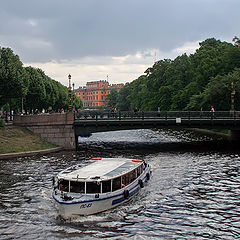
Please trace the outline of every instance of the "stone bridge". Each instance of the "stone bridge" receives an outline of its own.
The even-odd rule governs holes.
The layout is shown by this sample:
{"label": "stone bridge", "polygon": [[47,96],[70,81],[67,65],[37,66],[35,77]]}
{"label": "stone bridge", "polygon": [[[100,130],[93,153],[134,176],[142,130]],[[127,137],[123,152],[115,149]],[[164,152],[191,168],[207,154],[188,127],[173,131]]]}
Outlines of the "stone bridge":
{"label": "stone bridge", "polygon": [[97,110],[99,111],[88,111],[84,110],[77,113],[48,114],[19,116],[19,115],[14,116],[14,124],[26,127],[46,140],[50,142],[63,147],[66,149],[75,149],[77,144],[77,140],[79,136],[89,136],[89,134],[96,132],[113,131],[120,130],[135,129],[158,128],[192,128],[215,129],[225,129],[230,130],[229,135],[231,140],[240,140],[240,112],[236,111],[207,112],[193,111],[172,111],[150,112],[113,112]]}

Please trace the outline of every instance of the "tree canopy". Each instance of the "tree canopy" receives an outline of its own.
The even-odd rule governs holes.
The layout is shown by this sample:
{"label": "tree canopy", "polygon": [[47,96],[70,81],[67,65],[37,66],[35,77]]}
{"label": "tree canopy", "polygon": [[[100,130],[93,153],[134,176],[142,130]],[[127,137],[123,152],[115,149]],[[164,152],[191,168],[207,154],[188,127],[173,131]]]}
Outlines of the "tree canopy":
{"label": "tree canopy", "polygon": [[[52,79],[45,74],[42,70],[38,68],[28,67],[24,67],[18,56],[14,54],[10,48],[4,48],[0,47],[0,107],[7,105],[13,110],[21,111],[23,105],[25,111],[29,111],[37,109],[50,109],[57,110],[62,108],[67,109],[68,105],[68,89],[60,83]],[[82,104],[81,100],[75,96],[75,104],[78,109]]]}
{"label": "tree canopy", "polygon": [[[188,55],[184,54],[172,60],[168,59],[161,60],[157,62],[151,67],[146,70],[144,75],[124,86],[118,94],[115,106],[120,110],[132,110],[136,108],[143,110],[150,110],[155,111],[159,108],[162,110],[199,110],[203,107],[203,110],[209,110],[211,105],[214,105],[215,109],[220,110],[231,110],[231,93],[235,90],[235,99],[239,99],[240,89],[240,49],[239,38],[235,37],[232,43],[223,42],[214,38],[207,39],[199,44],[199,49],[193,54]],[[235,100],[235,109],[240,111],[240,102]],[[116,100],[116,92],[114,96]]]}

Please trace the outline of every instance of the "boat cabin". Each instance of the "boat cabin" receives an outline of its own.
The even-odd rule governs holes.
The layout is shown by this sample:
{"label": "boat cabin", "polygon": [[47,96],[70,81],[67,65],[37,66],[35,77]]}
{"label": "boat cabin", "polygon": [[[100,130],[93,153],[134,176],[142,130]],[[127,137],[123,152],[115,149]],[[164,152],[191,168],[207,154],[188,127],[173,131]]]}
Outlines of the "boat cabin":
{"label": "boat cabin", "polygon": [[58,183],[57,187],[60,191],[72,193],[93,194],[98,194],[112,192],[116,191],[129,185],[140,176],[143,172],[146,166],[145,162],[141,160],[128,160],[104,159],[98,158],[85,166],[81,166],[79,165],[71,167],[61,172],[58,176]]}

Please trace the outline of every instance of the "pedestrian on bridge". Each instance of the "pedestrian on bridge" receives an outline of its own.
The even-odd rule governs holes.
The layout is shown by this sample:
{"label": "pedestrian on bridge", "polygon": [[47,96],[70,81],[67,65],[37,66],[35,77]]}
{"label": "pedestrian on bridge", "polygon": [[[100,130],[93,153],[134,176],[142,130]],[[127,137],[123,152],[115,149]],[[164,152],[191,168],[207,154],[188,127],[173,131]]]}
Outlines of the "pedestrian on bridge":
{"label": "pedestrian on bridge", "polygon": [[212,113],[212,117],[215,117],[215,110],[213,106],[211,106],[211,108],[210,112]]}

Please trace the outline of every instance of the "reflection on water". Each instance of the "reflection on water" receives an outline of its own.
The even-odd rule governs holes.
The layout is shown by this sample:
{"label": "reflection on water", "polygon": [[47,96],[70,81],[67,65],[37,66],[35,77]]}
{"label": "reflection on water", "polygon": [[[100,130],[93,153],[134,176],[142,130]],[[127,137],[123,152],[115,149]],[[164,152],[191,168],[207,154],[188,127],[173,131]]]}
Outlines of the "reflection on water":
{"label": "reflection on water", "polygon": [[[79,152],[63,152],[40,157],[29,157],[4,161],[0,161],[0,239],[128,239],[240,239],[240,204],[239,200],[240,192],[240,153],[236,149],[224,150],[222,142],[213,141],[208,138],[183,131],[179,132],[170,132],[145,130],[128,131],[93,134],[89,139],[79,139]],[[81,217],[68,221],[64,221],[59,218],[54,207],[54,203],[51,197],[51,177],[61,170],[86,158],[97,156],[119,156],[138,157],[146,160],[151,164],[153,171],[153,177],[137,196],[126,204],[106,212],[91,216]],[[207,142],[199,144],[198,139]],[[217,146],[221,145],[221,149]]]}

